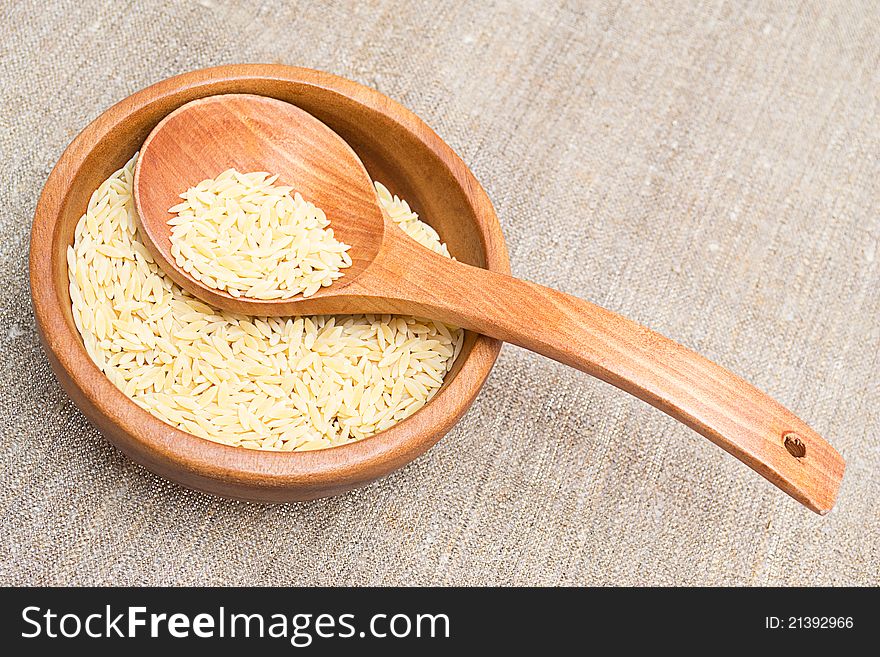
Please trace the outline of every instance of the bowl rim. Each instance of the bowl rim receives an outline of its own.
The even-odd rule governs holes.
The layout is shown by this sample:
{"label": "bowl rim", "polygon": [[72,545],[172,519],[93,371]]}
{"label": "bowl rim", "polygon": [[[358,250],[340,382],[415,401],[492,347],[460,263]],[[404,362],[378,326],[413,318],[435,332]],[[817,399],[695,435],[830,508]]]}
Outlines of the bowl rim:
{"label": "bowl rim", "polygon": [[458,371],[424,408],[392,427],[360,441],[332,448],[302,452],[282,452],[245,449],[216,443],[180,430],[151,415],[118,390],[90,359],[79,334],[64,315],[65,300],[55,285],[51,263],[59,215],[64,211],[73,178],[99,143],[132,115],[184,92],[220,93],[214,88],[245,80],[304,85],[347,97],[392,121],[421,141],[446,166],[477,216],[487,268],[509,274],[509,259],[500,225],[487,194],[460,157],[414,113],[375,90],[339,76],[312,69],[275,64],[234,64],[197,70],[167,78],[130,95],[103,112],[76,136],[57,161],[42,190],[32,225],[29,264],[31,295],[40,339],[59,380],[90,421],[123,452],[152,471],[190,487],[232,497],[270,501],[308,499],[346,490],[390,473],[426,452],[453,426],[473,402],[489,374],[501,348],[501,342],[479,334]]}

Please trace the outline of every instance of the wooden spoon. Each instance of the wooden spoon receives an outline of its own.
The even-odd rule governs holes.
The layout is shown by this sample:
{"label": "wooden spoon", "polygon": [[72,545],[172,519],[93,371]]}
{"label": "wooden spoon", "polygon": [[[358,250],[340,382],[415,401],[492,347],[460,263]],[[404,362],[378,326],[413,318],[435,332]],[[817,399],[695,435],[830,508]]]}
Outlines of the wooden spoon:
{"label": "wooden spoon", "polygon": [[[816,513],[825,514],[833,507],[846,464],[838,453],[813,430],[783,406],[727,370],[663,336],[589,302],[546,287],[461,263],[435,254],[404,234],[383,212],[368,173],[348,144],[316,118],[291,104],[263,96],[233,94],[208,97],[185,104],[160,122],[145,141],[135,171],[135,196],[143,238],[161,268],[183,288],[214,306],[249,315],[282,315],[367,313],[416,315],[438,320],[507,341],[567,364],[618,387],[656,407],[705,436]],[[263,171],[279,174],[279,184],[291,185],[307,199],[324,210],[337,237],[350,246],[353,263],[341,279],[308,298],[264,301],[232,296],[199,283],[178,267],[170,251],[169,208],[177,203],[181,192],[205,179],[214,177],[231,166],[242,172]]]}

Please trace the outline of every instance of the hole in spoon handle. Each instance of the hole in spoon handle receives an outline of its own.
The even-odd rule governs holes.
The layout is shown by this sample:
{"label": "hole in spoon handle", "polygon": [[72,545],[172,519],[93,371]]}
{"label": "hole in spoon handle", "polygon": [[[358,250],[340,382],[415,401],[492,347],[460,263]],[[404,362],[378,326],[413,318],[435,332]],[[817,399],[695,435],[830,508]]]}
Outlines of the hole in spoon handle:
{"label": "hole in spoon handle", "polygon": [[803,439],[798,433],[791,431],[784,433],[782,437],[784,447],[793,457],[799,460],[805,458],[807,450],[806,445]]}

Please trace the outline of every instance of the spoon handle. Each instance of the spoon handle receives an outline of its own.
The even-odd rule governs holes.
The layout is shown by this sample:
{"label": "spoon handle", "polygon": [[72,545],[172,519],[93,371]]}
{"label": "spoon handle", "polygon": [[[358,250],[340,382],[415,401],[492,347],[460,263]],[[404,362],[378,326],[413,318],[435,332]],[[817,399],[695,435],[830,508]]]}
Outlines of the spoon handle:
{"label": "spoon handle", "polygon": [[397,289],[410,289],[407,308],[415,306],[426,315],[524,347],[599,378],[651,404],[711,440],[811,510],[824,515],[833,507],[846,464],[836,450],[789,410],[736,375],[687,348],[628,319],[589,302],[549,288],[443,258],[423,257],[417,271],[411,269],[402,274],[408,280]]}

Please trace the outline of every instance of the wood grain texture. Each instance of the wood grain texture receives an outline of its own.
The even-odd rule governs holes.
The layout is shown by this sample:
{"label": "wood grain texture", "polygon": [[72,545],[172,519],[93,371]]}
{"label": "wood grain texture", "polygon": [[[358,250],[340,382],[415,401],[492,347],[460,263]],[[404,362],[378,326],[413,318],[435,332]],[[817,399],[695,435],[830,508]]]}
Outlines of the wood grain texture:
{"label": "wood grain texture", "polygon": [[[145,143],[135,178],[137,204],[152,252],[185,288],[211,303],[236,312],[276,315],[358,312],[410,314],[439,320],[530,349],[604,380],[662,410],[714,442],[813,511],[824,514],[833,507],[846,465],[838,453],[805,423],[768,396],[725,369],[661,335],[591,303],[548,288],[438,256],[409,238],[382,212],[370,180],[356,153],[324,124],[287,103],[250,96],[230,95],[188,104],[160,124]],[[206,287],[181,270],[170,254],[168,210],[184,187],[215,176],[229,167],[272,172],[325,211],[335,232],[349,245],[355,265],[343,279],[307,298],[298,297],[268,301],[233,297],[222,291]]]}
{"label": "wood grain texture", "polygon": [[408,199],[435,226],[458,259],[502,272],[510,271],[504,241],[492,205],[470,171],[445,143],[412,113],[375,91],[336,76],[312,70],[276,65],[232,65],[196,71],[165,80],[134,94],[107,110],[73,140],[49,176],[38,203],[31,232],[30,277],[32,300],[40,338],[59,382],[87,417],[115,446],[152,471],[191,488],[238,499],[275,502],[310,499],[340,493],[385,475],[413,460],[435,444],[455,423],[475,399],[495,361],[501,342],[468,332],[461,355],[431,404],[395,426],[363,441],[331,449],[300,453],[263,452],[220,445],[185,433],[148,414],[113,386],[89,358],[73,323],[68,288],[66,250],[93,191],[138,150],[150,132],[165,116],[189,101],[224,93],[256,94],[293,102],[331,127],[356,150],[371,177],[385,181],[394,192]]}

